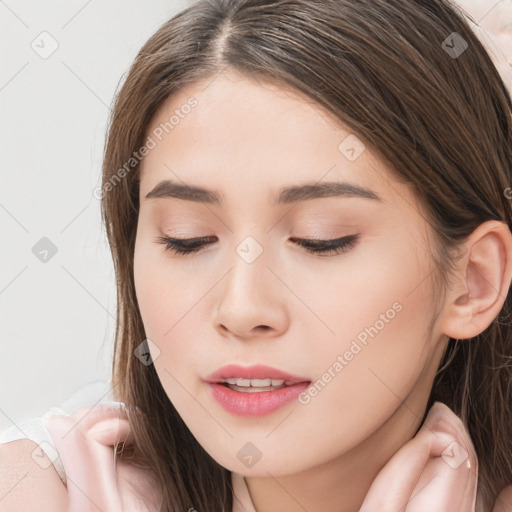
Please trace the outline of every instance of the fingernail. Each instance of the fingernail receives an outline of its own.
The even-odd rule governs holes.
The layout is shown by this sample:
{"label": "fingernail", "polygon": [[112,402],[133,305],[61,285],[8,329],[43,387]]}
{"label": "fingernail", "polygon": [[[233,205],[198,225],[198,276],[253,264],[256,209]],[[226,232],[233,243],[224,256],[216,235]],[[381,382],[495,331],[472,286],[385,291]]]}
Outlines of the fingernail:
{"label": "fingernail", "polygon": [[442,459],[451,467],[455,469],[459,468],[465,462],[467,469],[471,468],[471,465],[468,452],[456,441],[452,440],[444,450],[441,455]]}

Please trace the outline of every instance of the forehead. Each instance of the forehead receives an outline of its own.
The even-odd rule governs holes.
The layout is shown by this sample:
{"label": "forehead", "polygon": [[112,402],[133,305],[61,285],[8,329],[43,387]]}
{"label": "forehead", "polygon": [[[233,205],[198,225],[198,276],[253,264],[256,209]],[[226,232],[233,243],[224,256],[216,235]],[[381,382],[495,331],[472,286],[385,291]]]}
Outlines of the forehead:
{"label": "forehead", "polygon": [[348,181],[362,187],[383,189],[390,180],[389,170],[384,162],[346,126],[310,99],[295,91],[228,71],[184,88],[167,99],[161,106],[149,124],[146,136],[153,138],[154,146],[141,161],[141,197],[145,196],[159,181],[169,179],[225,190],[227,196],[242,197],[242,189],[248,196],[260,191],[268,196],[270,189],[278,189],[294,183],[317,181]]}

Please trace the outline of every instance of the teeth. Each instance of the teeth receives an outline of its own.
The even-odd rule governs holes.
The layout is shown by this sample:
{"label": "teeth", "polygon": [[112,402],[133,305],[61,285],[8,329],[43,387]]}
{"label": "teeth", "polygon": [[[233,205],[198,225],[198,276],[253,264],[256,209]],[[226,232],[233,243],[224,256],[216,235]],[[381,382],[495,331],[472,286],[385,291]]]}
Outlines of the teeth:
{"label": "teeth", "polygon": [[294,384],[293,382],[276,379],[269,379],[271,378],[263,379],[252,379],[232,378],[227,379],[222,379],[221,382],[230,384],[231,385],[235,385],[241,387],[267,387],[271,386],[273,387],[282,386],[283,384],[290,385]]}

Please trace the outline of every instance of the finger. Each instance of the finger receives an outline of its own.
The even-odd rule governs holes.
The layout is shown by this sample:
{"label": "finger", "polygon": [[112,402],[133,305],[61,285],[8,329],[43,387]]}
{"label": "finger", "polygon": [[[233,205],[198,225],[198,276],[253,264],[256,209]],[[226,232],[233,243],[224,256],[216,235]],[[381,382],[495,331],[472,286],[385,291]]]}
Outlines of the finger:
{"label": "finger", "polygon": [[119,442],[123,442],[130,444],[135,440],[129,424],[128,420],[116,417],[99,421],[88,430],[89,435],[94,438],[95,441],[105,446],[116,446]]}
{"label": "finger", "polygon": [[406,512],[423,512],[427,510],[434,510],[438,512],[474,512],[475,496],[477,480],[475,472],[471,470],[469,454],[462,439],[442,432],[435,431],[431,434],[435,437],[430,456],[405,508]]}
{"label": "finger", "polygon": [[[69,499],[68,512],[90,512],[122,510],[122,504],[118,493],[115,469],[113,463],[113,450],[111,446],[107,446],[98,442],[71,417],[63,416],[51,416],[47,422],[47,427],[51,433],[66,473]],[[115,430],[115,424],[111,423],[112,429],[108,432],[102,432],[100,436],[104,439],[109,436],[113,439],[119,435]]]}
{"label": "finger", "polygon": [[71,417],[82,430],[88,431],[97,441],[106,446],[115,446],[120,440],[129,444],[133,442],[134,438],[129,425],[127,412],[123,404],[119,402],[112,402],[110,403],[102,403],[84,407],[74,412]]}
{"label": "finger", "polygon": [[[421,496],[417,503],[423,501],[430,503],[430,507],[440,511],[469,511],[474,512],[476,505],[478,481],[478,460],[476,452],[468,431],[460,418],[449,408],[443,404],[441,418],[435,421],[433,429],[436,436],[450,435],[452,439],[451,444],[445,441],[445,447],[441,454],[437,453],[432,454],[433,458],[427,464],[428,468],[422,473],[423,482],[419,482],[415,493],[421,490],[420,484],[427,484],[426,479],[430,470],[432,476],[432,480]],[[424,510],[420,506],[417,510]],[[411,511],[415,510],[411,506]]]}
{"label": "finger", "polygon": [[429,429],[442,413],[440,404],[436,403],[429,412],[423,426],[413,439],[400,448],[379,473],[370,488],[359,512],[376,512],[380,510],[382,505],[386,506],[389,511],[400,510],[404,509],[427,462],[432,448],[432,444],[435,439],[430,434]]}
{"label": "finger", "polygon": [[103,402],[83,407],[77,410],[70,415],[83,429],[88,430],[100,420],[103,420],[111,418],[119,418],[128,419],[127,411],[123,403],[119,402]]}
{"label": "finger", "polygon": [[[444,404],[436,402],[429,412],[423,426],[415,437],[405,444],[390,460],[377,476],[372,485],[364,501],[360,512],[404,511],[423,472],[431,455],[440,456],[451,441],[450,435],[446,433],[434,435],[434,425],[445,418],[449,418],[450,414],[456,417]],[[453,431],[460,426],[451,418],[455,426],[451,427]]]}

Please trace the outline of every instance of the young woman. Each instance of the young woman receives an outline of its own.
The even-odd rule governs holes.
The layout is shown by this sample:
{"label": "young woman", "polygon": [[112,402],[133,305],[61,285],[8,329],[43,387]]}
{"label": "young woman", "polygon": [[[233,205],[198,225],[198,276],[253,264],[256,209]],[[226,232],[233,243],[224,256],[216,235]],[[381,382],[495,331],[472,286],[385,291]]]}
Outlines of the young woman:
{"label": "young woman", "polygon": [[118,318],[112,388],[121,407],[100,404],[47,422],[68,478],[60,510],[267,511],[400,511],[503,512],[512,510],[512,341],[509,288],[512,278],[512,105],[507,87],[462,13],[448,0],[203,0],[166,22],[139,52],[118,95],[108,133],[100,198],[117,276]]}

